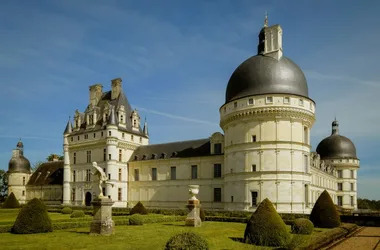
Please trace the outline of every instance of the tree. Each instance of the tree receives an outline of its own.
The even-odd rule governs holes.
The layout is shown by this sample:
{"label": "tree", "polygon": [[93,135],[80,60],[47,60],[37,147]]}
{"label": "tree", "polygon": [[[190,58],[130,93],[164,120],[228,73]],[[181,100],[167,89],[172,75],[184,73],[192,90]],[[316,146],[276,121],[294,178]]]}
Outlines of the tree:
{"label": "tree", "polygon": [[59,159],[57,160],[63,160],[64,157],[62,155],[54,154],[55,153],[51,154],[46,158],[48,162],[49,161],[53,161],[53,158],[56,157]]}
{"label": "tree", "polygon": [[0,169],[0,200],[4,200],[7,195],[8,191],[8,179],[6,171],[2,169]]}

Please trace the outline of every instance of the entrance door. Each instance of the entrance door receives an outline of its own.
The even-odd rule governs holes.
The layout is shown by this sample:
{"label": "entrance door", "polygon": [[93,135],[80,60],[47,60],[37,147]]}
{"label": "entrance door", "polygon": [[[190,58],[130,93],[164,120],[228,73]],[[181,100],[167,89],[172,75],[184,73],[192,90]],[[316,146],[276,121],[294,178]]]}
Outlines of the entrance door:
{"label": "entrance door", "polygon": [[89,192],[87,192],[85,196],[85,205],[87,206],[91,206],[92,196],[93,195]]}

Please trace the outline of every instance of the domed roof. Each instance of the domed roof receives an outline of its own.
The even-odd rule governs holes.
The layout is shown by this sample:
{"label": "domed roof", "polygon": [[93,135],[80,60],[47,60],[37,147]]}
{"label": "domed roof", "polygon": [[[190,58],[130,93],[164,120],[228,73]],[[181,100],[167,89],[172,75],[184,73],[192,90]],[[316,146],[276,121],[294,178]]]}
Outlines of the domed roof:
{"label": "domed roof", "polygon": [[228,83],[226,93],[226,103],[246,96],[268,94],[290,94],[308,97],[308,88],[306,79],[301,69],[290,59],[284,56],[277,60],[273,57],[260,54],[249,58],[241,64],[237,68],[233,73]]}
{"label": "domed roof", "polygon": [[18,155],[20,156],[12,157],[10,160],[8,166],[8,172],[11,173],[26,173],[30,174],[31,172],[31,168],[29,160],[22,155]]}
{"label": "domed roof", "polygon": [[332,124],[332,135],[322,140],[318,145],[316,151],[320,155],[321,159],[352,158],[357,159],[356,148],[352,141],[346,137],[339,134],[339,123],[335,120]]}

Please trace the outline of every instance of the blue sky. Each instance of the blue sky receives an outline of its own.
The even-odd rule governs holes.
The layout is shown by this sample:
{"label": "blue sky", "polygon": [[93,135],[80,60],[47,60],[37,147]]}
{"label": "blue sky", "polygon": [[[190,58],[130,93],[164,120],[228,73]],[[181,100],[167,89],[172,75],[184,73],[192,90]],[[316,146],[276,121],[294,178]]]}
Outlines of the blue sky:
{"label": "blue sky", "polygon": [[147,116],[152,143],[202,138],[210,136],[214,131],[220,131],[218,109],[224,102],[225,89],[229,78],[236,67],[243,61],[256,53],[258,32],[262,28],[265,10],[269,12],[269,24],[280,24],[283,29],[283,52],[302,68],[308,81],[310,97],[317,103],[317,120],[312,130],[312,143],[314,151],[319,142],[331,133],[331,123],[335,115],[340,123],[340,132],[355,142],[361,163],[358,188],[359,196],[371,199],[380,199],[380,161],[377,154],[380,144],[380,97],[380,76],[378,68],[380,29],[380,20],[378,16],[379,1],[255,1],[251,0],[211,1],[200,0],[122,1],[111,0],[21,1],[2,1],[0,12],[0,82],[3,95],[0,101],[0,168],[6,169],[13,149],[19,138],[23,139],[26,155],[32,163],[44,159],[51,153],[62,153],[62,134],[68,118],[77,109],[84,111],[88,102],[88,86],[97,83],[102,83],[105,90],[110,90],[110,80],[120,76],[123,80],[123,88],[133,107],[138,108],[142,117]]}

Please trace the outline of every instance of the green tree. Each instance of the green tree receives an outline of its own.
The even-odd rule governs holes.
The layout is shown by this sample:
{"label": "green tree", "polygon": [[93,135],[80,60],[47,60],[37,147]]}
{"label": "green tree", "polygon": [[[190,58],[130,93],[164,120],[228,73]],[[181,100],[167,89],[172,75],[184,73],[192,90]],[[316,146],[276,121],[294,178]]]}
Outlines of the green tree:
{"label": "green tree", "polygon": [[0,169],[0,200],[4,200],[7,195],[8,191],[8,180],[6,171],[2,169]]}

